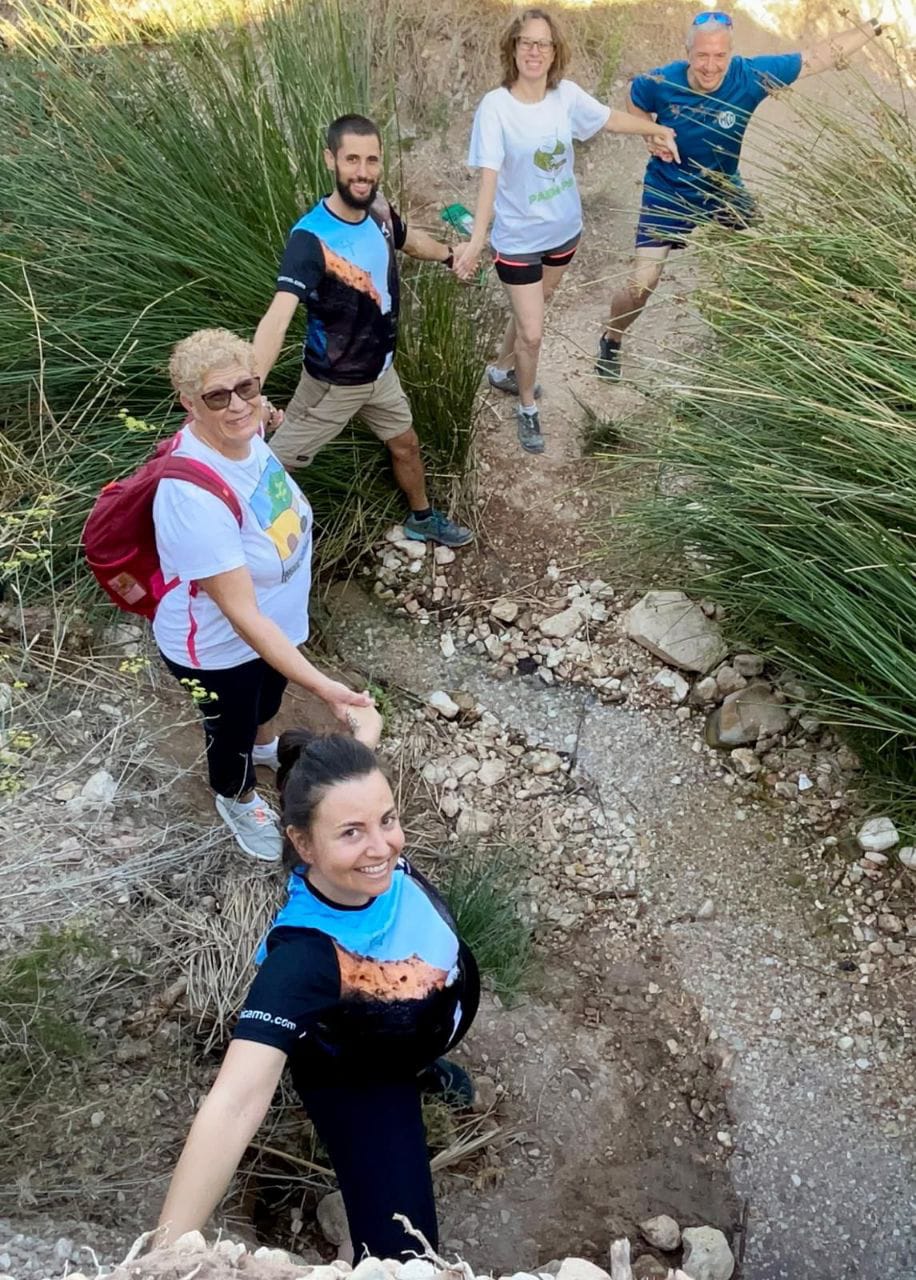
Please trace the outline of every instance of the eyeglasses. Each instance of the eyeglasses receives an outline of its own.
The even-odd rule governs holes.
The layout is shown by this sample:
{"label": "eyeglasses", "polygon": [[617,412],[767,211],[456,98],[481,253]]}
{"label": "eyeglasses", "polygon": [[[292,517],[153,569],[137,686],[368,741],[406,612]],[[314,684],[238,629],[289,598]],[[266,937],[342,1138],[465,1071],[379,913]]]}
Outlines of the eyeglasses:
{"label": "eyeglasses", "polygon": [[517,37],[516,40],[517,47],[524,52],[530,52],[536,50],[540,52],[547,53],[551,51],[554,47],[554,40],[537,40],[524,37]]}
{"label": "eyeglasses", "polygon": [[230,389],[222,388],[217,388],[201,394],[200,398],[207,407],[212,410],[224,410],[229,406],[233,393],[246,401],[255,401],[261,394],[261,379],[257,376],[252,376],[241,381]]}
{"label": "eyeglasses", "polygon": [[699,14],[693,19],[692,26],[701,26],[713,22],[731,28],[733,24],[732,18],[728,14],[721,11],[708,11]]}

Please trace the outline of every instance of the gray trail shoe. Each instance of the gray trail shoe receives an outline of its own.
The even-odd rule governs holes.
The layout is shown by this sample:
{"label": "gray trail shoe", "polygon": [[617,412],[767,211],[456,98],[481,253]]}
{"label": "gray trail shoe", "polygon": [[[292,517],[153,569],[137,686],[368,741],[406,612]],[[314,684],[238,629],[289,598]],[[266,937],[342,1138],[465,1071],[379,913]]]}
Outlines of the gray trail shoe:
{"label": "gray trail shoe", "polygon": [[525,413],[520,406],[516,410],[517,432],[519,441],[523,449],[531,453],[541,454],[545,448],[545,441],[541,431],[538,412]]}
{"label": "gray trail shoe", "polygon": [[[504,370],[494,365],[488,365],[486,369],[487,379],[490,386],[504,393],[517,397],[519,393],[516,373],[514,369]],[[540,398],[542,391],[541,384],[536,382],[534,390],[535,399]]]}
{"label": "gray trail shoe", "polygon": [[233,835],[240,848],[251,857],[268,862],[279,861],[282,855],[283,841],[276,814],[258,796],[253,807],[245,807],[232,798],[216,795],[215,806],[220,816]]}
{"label": "gray trail shoe", "polygon": [[457,548],[473,541],[474,535],[471,530],[453,521],[443,513],[433,509],[431,515],[425,519],[419,520],[412,513],[403,525],[407,537],[414,540],[435,542],[448,547]]}

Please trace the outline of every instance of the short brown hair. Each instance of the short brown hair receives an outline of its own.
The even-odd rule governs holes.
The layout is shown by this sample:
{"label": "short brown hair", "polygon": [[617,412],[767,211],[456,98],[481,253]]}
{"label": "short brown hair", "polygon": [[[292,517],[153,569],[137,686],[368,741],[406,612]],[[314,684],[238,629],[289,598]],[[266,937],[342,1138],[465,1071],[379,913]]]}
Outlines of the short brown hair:
{"label": "short brown hair", "polygon": [[500,52],[503,75],[502,87],[510,88],[518,78],[518,69],[516,63],[516,45],[520,32],[527,21],[537,19],[543,20],[549,26],[554,45],[554,58],[547,75],[547,89],[554,89],[564,77],[570,60],[570,49],[569,44],[556,19],[546,10],[539,8],[527,8],[514,15],[500,40]]}
{"label": "short brown hair", "polygon": [[225,368],[236,363],[254,373],[254,358],[252,344],[224,329],[202,329],[196,331],[175,345],[172,351],[169,366],[170,377],[176,392],[191,395],[200,395],[204,380],[211,370]]}

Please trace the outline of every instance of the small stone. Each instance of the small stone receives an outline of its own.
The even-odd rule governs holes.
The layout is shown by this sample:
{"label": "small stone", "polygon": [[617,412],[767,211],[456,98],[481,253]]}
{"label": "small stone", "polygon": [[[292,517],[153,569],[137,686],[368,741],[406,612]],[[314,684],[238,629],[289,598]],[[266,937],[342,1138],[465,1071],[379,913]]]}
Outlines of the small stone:
{"label": "small stone", "polygon": [[649,1244],[666,1252],[674,1251],[678,1246],[681,1238],[680,1227],[676,1221],[668,1215],[662,1214],[639,1223],[639,1230]]}
{"label": "small stone", "polygon": [[601,1268],[586,1259],[574,1257],[568,1257],[563,1262],[557,1274],[557,1280],[610,1280],[609,1274]]}
{"label": "small stone", "polygon": [[491,617],[498,621],[507,624],[514,623],[519,613],[519,605],[515,600],[508,598],[500,598],[492,604],[490,611]]}
{"label": "small stone", "polygon": [[583,623],[586,615],[582,607],[576,603],[566,609],[543,620],[539,625],[539,629],[542,635],[548,638],[564,640],[570,638],[579,630]]}
{"label": "small stone", "polygon": [[848,1035],[843,1035],[837,1041],[837,1048],[844,1052],[847,1052],[853,1048],[855,1043],[854,1038]]}
{"label": "small stone", "polygon": [[682,1234],[685,1247],[682,1266],[685,1272],[694,1280],[730,1280],[734,1270],[735,1262],[726,1238],[722,1232],[710,1226],[686,1228]]}
{"label": "small stone", "polygon": [[54,1246],[53,1255],[56,1261],[60,1264],[65,1264],[69,1262],[74,1249],[74,1245],[72,1239],[63,1236],[58,1238]]}
{"label": "small stone", "polygon": [[438,1268],[425,1258],[413,1258],[400,1264],[395,1274],[397,1280],[435,1280],[439,1273]]}
{"label": "small stone", "polygon": [[441,653],[446,659],[450,659],[455,655],[456,649],[453,636],[450,632],[444,632],[440,638],[439,645]]}
{"label": "small stone", "polygon": [[897,855],[901,864],[910,871],[916,872],[916,847],[912,846],[907,846],[899,850]]}
{"label": "small stone", "polygon": [[427,542],[419,540],[405,540],[403,544],[398,544],[398,551],[405,556],[406,559],[413,562],[419,562],[425,559],[427,548]]}
{"label": "small stone", "polygon": [[94,1111],[90,1117],[90,1123],[92,1128],[99,1128],[104,1123],[105,1117],[105,1113],[102,1111]]}
{"label": "small stone", "polygon": [[431,693],[426,700],[428,705],[438,712],[444,718],[448,720],[454,720],[459,712],[459,705],[445,692],[441,690]]}
{"label": "small stone", "polygon": [[175,1252],[182,1253],[203,1252],[207,1248],[205,1239],[200,1231],[194,1230],[182,1234],[174,1243],[171,1247]]}
{"label": "small stone", "polygon": [[726,646],[717,623],[706,616],[701,607],[680,591],[650,591],[624,615],[625,631],[628,637],[647,649],[669,665],[705,674],[725,656]]}
{"label": "small stone", "polygon": [[717,702],[719,694],[718,686],[714,676],[705,676],[694,684],[691,696],[691,701],[698,704]]}
{"label": "small stone", "polygon": [[349,1227],[341,1193],[334,1191],[324,1196],[318,1203],[316,1210],[316,1215],[319,1226],[326,1240],[333,1245],[338,1246],[350,1239]]}
{"label": "small stone", "polygon": [[858,845],[865,851],[882,852],[891,848],[899,842],[899,835],[893,822],[887,815],[867,820],[860,829],[856,837]]}
{"label": "small stone", "polygon": [[869,851],[864,853],[863,860],[874,866],[880,866],[888,863],[888,857],[886,854],[874,851]]}
{"label": "small stone", "polygon": [[454,760],[451,766],[451,771],[455,777],[460,780],[477,771],[480,761],[474,756],[469,754],[465,754]]}
{"label": "small stone", "polygon": [[761,675],[764,668],[764,659],[759,655],[747,653],[735,654],[732,663],[734,669],[743,677],[750,679]]}
{"label": "small stone", "polygon": [[740,674],[729,664],[722,664],[715,673],[715,679],[719,695],[724,697],[746,686],[747,682],[746,678]]}
{"label": "small stone", "polygon": [[551,774],[561,768],[563,762],[560,756],[554,752],[546,750],[536,750],[525,753],[522,758],[521,763],[533,773],[539,776]]}
{"label": "small stone", "polygon": [[503,779],[507,771],[507,764],[499,758],[485,760],[480,766],[477,777],[480,783],[487,787],[491,787]]}
{"label": "small stone", "polygon": [[226,1259],[232,1267],[235,1265],[247,1251],[245,1244],[240,1242],[234,1242],[229,1239],[221,1239],[214,1246],[214,1252],[222,1258]]}
{"label": "small stone", "polygon": [[729,695],[720,707],[711,713],[706,722],[706,738],[708,745],[716,747],[733,747],[753,743],[763,736],[774,736],[785,731],[789,724],[789,715],[785,707],[776,697],[769,685],[764,682],[755,682]]}
{"label": "small stone", "polygon": [[435,564],[441,566],[450,564],[455,561],[456,557],[454,550],[446,546],[435,546],[434,555]]}
{"label": "small stone", "polygon": [[633,1280],[667,1280],[670,1274],[669,1268],[651,1254],[643,1254],[632,1264],[632,1272]]}
{"label": "small stone", "polygon": [[798,775],[797,784],[798,791],[803,793],[811,789],[815,784],[807,774],[803,772]]}
{"label": "small stone", "polygon": [[400,544],[407,541],[406,533],[402,525],[398,524],[393,526],[387,531],[385,536],[387,541],[394,544]]}
{"label": "small stone", "polygon": [[735,766],[736,773],[745,777],[750,777],[759,772],[762,766],[759,758],[752,748],[746,747],[734,748],[730,753],[730,758]]}
{"label": "small stone", "polygon": [[495,824],[495,818],[490,814],[484,811],[471,808],[463,808],[458,815],[456,829],[459,835],[486,835],[491,832]]}
{"label": "small stone", "polygon": [[690,692],[690,686],[688,682],[680,673],[664,667],[651,681],[652,686],[667,690],[671,701],[678,704],[684,701]]}
{"label": "small stone", "polygon": [[107,770],[101,769],[94,772],[82,787],[77,795],[67,801],[67,809],[78,812],[88,808],[99,808],[106,807],[112,803],[117,792],[118,784]]}
{"label": "small stone", "polygon": [[715,918],[716,910],[714,900],[708,897],[701,905],[697,911],[695,917],[697,921],[708,921]]}
{"label": "small stone", "polygon": [[454,792],[446,791],[442,796],[439,802],[439,809],[443,816],[450,819],[455,817],[458,813],[460,808],[460,802]]}

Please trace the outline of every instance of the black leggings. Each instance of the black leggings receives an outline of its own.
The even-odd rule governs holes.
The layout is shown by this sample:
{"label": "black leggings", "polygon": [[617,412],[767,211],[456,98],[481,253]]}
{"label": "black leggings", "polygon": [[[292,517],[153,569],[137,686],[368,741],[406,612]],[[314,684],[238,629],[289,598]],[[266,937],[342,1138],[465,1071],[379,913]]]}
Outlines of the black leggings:
{"label": "black leggings", "polygon": [[423,1248],[392,1216],[400,1212],[438,1249],[438,1230],[419,1088],[415,1079],[404,1082],[345,1085],[308,1088],[297,1086],[299,1095],[334,1167],[347,1215],[356,1263],[364,1255],[407,1260]]}
{"label": "black leggings", "polygon": [[214,792],[224,797],[235,797],[253,788],[257,782],[251,755],[258,727],[273,718],[280,707],[288,680],[259,657],[234,667],[214,671],[183,667],[162,654],[166,666],[193,696],[195,690],[202,690],[208,696],[194,697],[204,721],[209,782]]}

